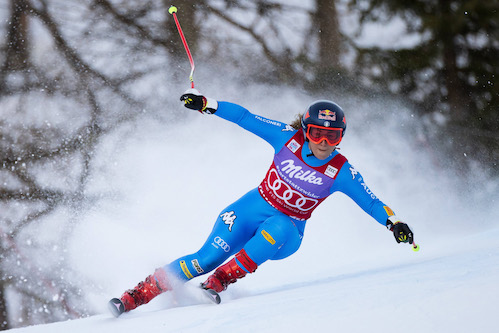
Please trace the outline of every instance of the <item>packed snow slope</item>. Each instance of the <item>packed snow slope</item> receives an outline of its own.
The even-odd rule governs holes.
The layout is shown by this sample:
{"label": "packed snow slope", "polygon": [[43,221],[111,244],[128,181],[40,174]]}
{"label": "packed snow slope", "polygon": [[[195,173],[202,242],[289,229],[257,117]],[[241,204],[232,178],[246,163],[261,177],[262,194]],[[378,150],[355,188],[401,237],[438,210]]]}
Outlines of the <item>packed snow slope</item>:
{"label": "packed snow slope", "polygon": [[[357,256],[353,262],[339,266],[334,265],[334,256],[349,256],[349,251],[336,250],[329,262],[311,264],[309,269],[318,269],[315,278],[296,278],[291,267],[261,267],[261,274],[266,276],[267,281],[257,281],[251,277],[247,278],[248,283],[239,282],[223,294],[223,303],[219,305],[206,303],[194,286],[185,286],[184,295],[178,295],[180,304],[172,305],[172,298],[164,295],[145,306],[117,319],[106,313],[84,319],[18,329],[13,331],[42,333],[65,332],[78,333],[117,332],[124,333],[151,332],[363,332],[496,332],[497,300],[499,296],[499,230],[491,230],[470,236],[423,243],[421,252],[415,254],[406,246],[390,249],[388,253],[368,252],[362,260]],[[319,266],[329,266],[328,270],[321,270]]]}
{"label": "packed snow slope", "polygon": [[323,98],[336,99],[347,113],[348,128],[340,150],[362,174],[373,192],[396,211],[397,215],[410,225],[422,250],[414,253],[408,244],[396,244],[392,234],[362,211],[348,197],[335,193],[319,207],[308,222],[302,247],[296,254],[284,260],[267,262],[222,293],[222,305],[207,303],[196,287],[205,277],[197,278],[171,293],[161,295],[148,304],[117,319],[107,312],[106,303],[110,298],[119,296],[161,266],[182,255],[196,251],[203,244],[218,214],[229,204],[259,183],[271,162],[273,152],[270,146],[257,137],[217,117],[184,110],[178,100],[183,88],[172,89],[172,106],[160,112],[186,112],[185,117],[169,125],[148,117],[104,141],[97,155],[89,195],[104,194],[100,203],[82,215],[69,250],[74,268],[82,274],[82,291],[97,314],[84,319],[13,329],[15,333],[92,332],[148,333],[159,332],[423,332],[497,332],[497,301],[499,297],[499,234],[497,182],[478,169],[461,174],[418,136],[419,122],[410,111],[398,105],[336,96],[316,96],[276,87],[253,87],[241,95],[241,87],[227,85],[225,90],[205,88],[204,93],[221,100],[234,101],[265,117],[289,122],[313,100]]}

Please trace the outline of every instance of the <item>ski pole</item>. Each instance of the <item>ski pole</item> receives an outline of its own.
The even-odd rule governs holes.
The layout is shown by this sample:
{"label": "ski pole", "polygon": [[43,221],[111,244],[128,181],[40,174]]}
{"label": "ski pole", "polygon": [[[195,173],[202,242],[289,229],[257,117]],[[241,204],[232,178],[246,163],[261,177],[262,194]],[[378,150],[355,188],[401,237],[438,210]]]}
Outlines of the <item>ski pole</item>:
{"label": "ski pole", "polygon": [[412,247],[413,251],[417,252],[418,251],[420,250],[420,246],[418,245],[414,242],[413,241]]}
{"label": "ski pole", "polygon": [[191,88],[195,88],[194,87],[193,75],[195,67],[193,59],[189,48],[184,35],[176,14],[177,10],[177,8],[176,7],[172,5],[168,10],[171,15],[173,15],[178,31],[185,49],[191,66],[190,78],[191,84]]}

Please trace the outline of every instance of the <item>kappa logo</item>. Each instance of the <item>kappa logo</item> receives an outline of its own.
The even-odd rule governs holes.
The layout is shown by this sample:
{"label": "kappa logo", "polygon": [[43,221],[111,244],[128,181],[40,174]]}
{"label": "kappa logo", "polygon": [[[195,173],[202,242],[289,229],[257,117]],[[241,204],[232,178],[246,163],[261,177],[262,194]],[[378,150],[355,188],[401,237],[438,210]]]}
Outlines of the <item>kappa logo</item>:
{"label": "kappa logo", "polygon": [[229,211],[231,212],[226,212],[220,215],[220,216],[226,225],[230,225],[228,229],[231,233],[234,222],[237,217],[238,216],[234,215],[234,211]]}
{"label": "kappa logo", "polygon": [[285,128],[282,130],[283,132],[288,131],[294,131],[295,129],[295,128],[288,124],[286,124]]}
{"label": "kappa logo", "polygon": [[352,179],[356,179],[355,178],[358,173],[358,172],[352,165],[349,169],[352,175]]}

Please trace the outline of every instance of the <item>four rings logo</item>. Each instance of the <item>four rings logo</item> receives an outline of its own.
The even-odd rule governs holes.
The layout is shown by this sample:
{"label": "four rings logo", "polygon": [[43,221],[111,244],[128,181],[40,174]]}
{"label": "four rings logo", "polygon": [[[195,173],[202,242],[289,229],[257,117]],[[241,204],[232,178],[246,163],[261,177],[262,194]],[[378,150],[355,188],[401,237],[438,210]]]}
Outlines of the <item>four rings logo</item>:
{"label": "four rings logo", "polygon": [[312,198],[306,197],[297,191],[292,189],[288,184],[281,179],[275,169],[271,169],[268,174],[267,183],[270,190],[272,190],[276,197],[282,200],[289,206],[306,212],[314,208],[317,204],[318,200]]}
{"label": "four rings logo", "polygon": [[220,237],[218,236],[214,238],[214,243],[212,243],[214,246],[218,248],[218,247],[222,248],[225,252],[229,252],[230,250],[230,246]]}

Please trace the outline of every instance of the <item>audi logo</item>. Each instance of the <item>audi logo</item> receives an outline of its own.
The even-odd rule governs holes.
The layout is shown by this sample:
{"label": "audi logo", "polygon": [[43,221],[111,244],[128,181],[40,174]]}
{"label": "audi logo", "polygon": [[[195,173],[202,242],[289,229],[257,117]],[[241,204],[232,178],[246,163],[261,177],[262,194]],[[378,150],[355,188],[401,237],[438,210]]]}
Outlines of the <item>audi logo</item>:
{"label": "audi logo", "polygon": [[216,244],[226,252],[228,252],[230,251],[230,247],[221,237],[217,236],[214,240],[215,244]]}
{"label": "audi logo", "polygon": [[276,197],[282,200],[291,207],[296,208],[300,210],[305,212],[310,210],[314,208],[317,204],[318,200],[312,198],[306,197],[297,191],[293,190],[289,185],[281,179],[275,169],[271,169],[268,174],[267,183],[270,190],[272,190]]}

